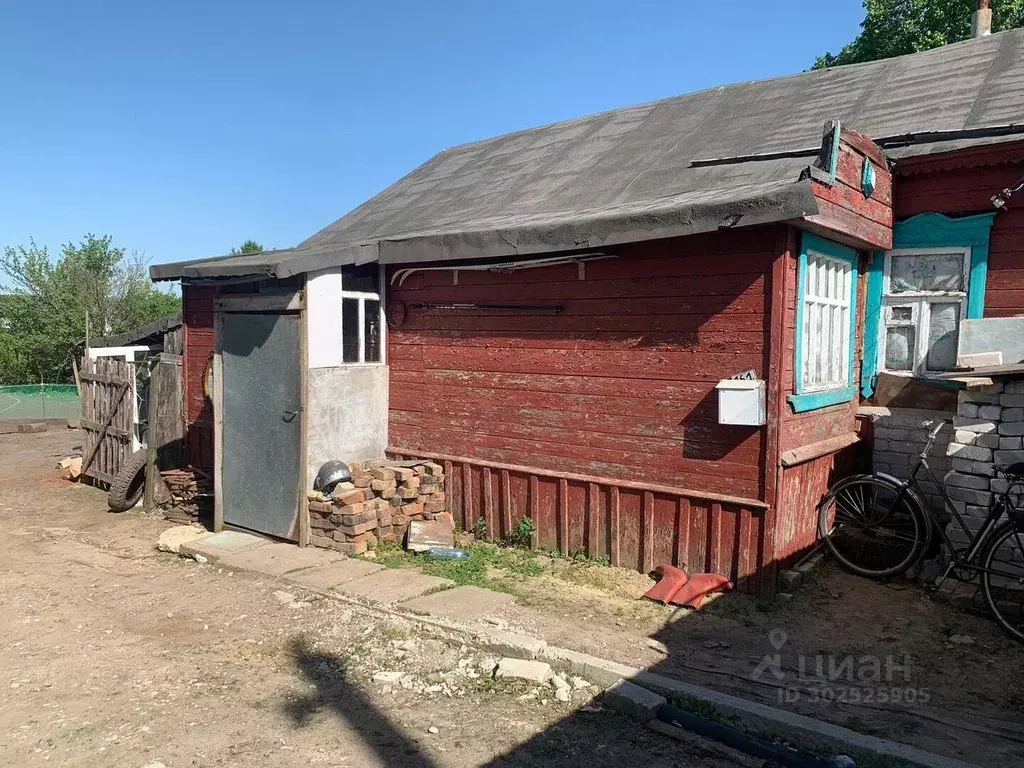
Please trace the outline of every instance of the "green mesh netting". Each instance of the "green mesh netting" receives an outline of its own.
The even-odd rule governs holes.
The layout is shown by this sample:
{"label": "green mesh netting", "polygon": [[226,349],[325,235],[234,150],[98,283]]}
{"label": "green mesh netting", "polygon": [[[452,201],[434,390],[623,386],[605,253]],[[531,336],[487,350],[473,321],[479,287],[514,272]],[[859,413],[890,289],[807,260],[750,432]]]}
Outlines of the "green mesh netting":
{"label": "green mesh netting", "polygon": [[0,386],[0,420],[12,420],[58,418],[62,419],[81,418],[81,404],[76,385],[48,384],[27,385]]}

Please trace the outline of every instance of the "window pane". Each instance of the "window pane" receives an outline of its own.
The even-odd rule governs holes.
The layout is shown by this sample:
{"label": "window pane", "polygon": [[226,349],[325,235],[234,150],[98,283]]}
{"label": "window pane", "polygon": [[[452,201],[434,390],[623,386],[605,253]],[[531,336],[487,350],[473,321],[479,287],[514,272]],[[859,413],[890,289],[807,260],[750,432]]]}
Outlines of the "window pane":
{"label": "window pane", "polygon": [[342,303],[342,329],[343,363],[359,363],[359,323],[358,319],[359,299],[343,298]]}
{"label": "window pane", "polygon": [[930,307],[930,315],[926,364],[927,369],[931,371],[947,371],[955,367],[957,350],[958,334],[960,315],[960,305],[951,303],[932,303]]}
{"label": "window pane", "polygon": [[962,253],[946,254],[894,255],[891,258],[890,277],[890,291],[894,293],[909,291],[964,291],[963,280],[964,257]]}
{"label": "window pane", "polygon": [[912,371],[916,334],[916,329],[912,325],[886,328],[885,368],[894,371]]}
{"label": "window pane", "polygon": [[366,300],[364,310],[364,327],[365,363],[376,363],[381,361],[381,330],[380,301]]}
{"label": "window pane", "polygon": [[364,292],[379,294],[379,265],[374,263],[357,266],[342,267],[342,291]]}

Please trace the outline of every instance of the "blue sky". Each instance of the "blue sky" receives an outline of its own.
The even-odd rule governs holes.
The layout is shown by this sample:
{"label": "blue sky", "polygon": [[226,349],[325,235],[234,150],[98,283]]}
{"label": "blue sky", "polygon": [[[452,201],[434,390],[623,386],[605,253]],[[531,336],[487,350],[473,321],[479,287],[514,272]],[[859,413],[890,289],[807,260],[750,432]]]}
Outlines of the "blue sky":
{"label": "blue sky", "polygon": [[113,235],[117,244],[140,252],[155,263],[218,255],[251,236],[269,247],[289,247],[326,225],[446,147],[518,129],[731,82],[790,73],[807,68],[821,51],[837,49],[854,37],[863,14],[860,0],[719,0],[547,2],[347,2],[335,0],[180,0],[169,2],[51,0],[4,3],[0,15],[0,246],[24,243],[31,237],[52,250],[89,232]]}

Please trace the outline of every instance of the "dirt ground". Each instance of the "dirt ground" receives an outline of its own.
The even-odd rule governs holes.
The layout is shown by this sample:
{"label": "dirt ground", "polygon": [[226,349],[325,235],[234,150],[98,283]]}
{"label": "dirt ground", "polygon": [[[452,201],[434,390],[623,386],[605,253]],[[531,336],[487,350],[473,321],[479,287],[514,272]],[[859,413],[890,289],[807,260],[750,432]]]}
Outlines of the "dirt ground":
{"label": "dirt ground", "polygon": [[1006,637],[990,618],[958,610],[909,581],[884,585],[853,576],[826,562],[791,598],[771,605],[743,595],[726,595],[699,612],[668,608],[638,599],[654,582],[645,576],[604,566],[560,563],[539,578],[517,584],[518,604],[505,615],[510,624],[560,645],[836,723],[866,734],[888,738],[992,768],[1024,764],[1024,647]]}
{"label": "dirt ground", "polygon": [[498,685],[485,674],[492,663],[470,649],[422,635],[411,625],[386,624],[328,600],[154,551],[154,542],[167,523],[137,514],[111,515],[99,490],[58,480],[52,466],[80,438],[64,430],[42,434],[0,436],[0,513],[5,527],[0,542],[0,765],[129,766],[423,766],[692,766],[710,768],[737,765],[701,741],[683,746],[590,703],[597,689],[579,687],[568,704],[555,701],[550,688]]}
{"label": "dirt ground", "polygon": [[[986,766],[1024,765],[1024,647],[1007,638],[989,617],[960,611],[909,581],[881,584],[847,574],[827,562],[790,598],[771,605],[742,595],[727,595],[699,612],[676,610],[638,599],[654,582],[643,574],[601,565],[539,556],[527,561],[508,556],[509,568],[490,572],[487,585],[512,592],[518,603],[502,613],[509,625],[554,643],[839,724],[860,732],[891,739]],[[405,567],[423,561],[405,558]]]}

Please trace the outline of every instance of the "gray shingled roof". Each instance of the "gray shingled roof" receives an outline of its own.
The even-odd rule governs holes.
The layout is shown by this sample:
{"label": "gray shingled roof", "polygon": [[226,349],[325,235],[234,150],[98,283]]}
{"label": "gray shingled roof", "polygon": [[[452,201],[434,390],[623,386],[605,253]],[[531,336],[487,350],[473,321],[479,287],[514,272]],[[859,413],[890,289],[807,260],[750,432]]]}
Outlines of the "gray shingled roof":
{"label": "gray shingled roof", "polygon": [[[379,260],[389,263],[511,256],[570,250],[713,230],[729,215],[740,215],[738,226],[797,218],[817,211],[808,183],[797,178],[820,146],[823,124],[833,117],[891,147],[890,155],[918,154],[989,143],[1024,133],[1024,31],[1020,29],[898,58],[721,87],[514,133],[445,150],[379,194],[292,249],[253,256],[236,256],[152,267],[153,279],[260,274],[282,277],[331,265]],[[702,160],[746,158],[743,162],[706,163]]]}

